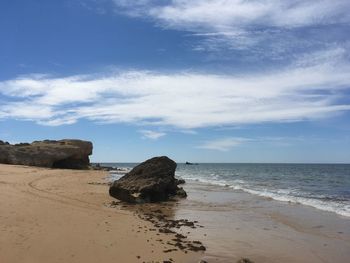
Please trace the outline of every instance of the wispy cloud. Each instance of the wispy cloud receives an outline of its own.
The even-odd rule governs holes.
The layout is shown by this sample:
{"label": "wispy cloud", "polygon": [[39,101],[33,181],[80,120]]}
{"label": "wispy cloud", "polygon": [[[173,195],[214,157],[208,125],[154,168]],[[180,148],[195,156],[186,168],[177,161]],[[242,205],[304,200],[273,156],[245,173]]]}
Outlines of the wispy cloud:
{"label": "wispy cloud", "polygon": [[349,26],[350,20],[350,2],[346,0],[302,0],[263,0],[253,1],[231,0],[172,0],[168,1],[150,0],[137,0],[133,1],[113,0],[117,7],[118,11],[134,17],[139,17],[153,20],[155,24],[164,28],[190,32],[204,40],[196,44],[195,50],[219,50],[224,49],[246,50],[264,55],[267,53],[271,56],[277,56],[281,54],[288,55],[288,50],[303,47],[308,49],[312,46],[319,46],[322,41],[325,46],[338,40],[333,33],[330,40],[323,30],[319,35],[315,34],[315,29],[325,27],[328,33],[333,25]]}
{"label": "wispy cloud", "polygon": [[0,93],[4,98],[0,108],[0,119],[9,118],[23,120],[31,120],[44,125],[54,125],[71,124],[83,118],[98,122],[120,123],[124,122],[142,125],[172,126],[182,131],[204,127],[235,125],[251,123],[296,121],[327,117],[350,109],[350,105],[340,102],[343,95],[350,87],[350,65],[344,57],[347,53],[342,49],[334,49],[303,57],[295,63],[285,68],[269,72],[238,75],[224,75],[187,72],[163,73],[159,72],[137,71],[112,72],[103,76],[89,75],[80,75],[58,78],[46,75],[23,76],[18,78],[0,82]]}
{"label": "wispy cloud", "polygon": [[159,132],[150,130],[141,130],[140,132],[143,136],[143,138],[151,139],[152,140],[156,140],[166,135],[167,134],[163,132]]}
{"label": "wispy cloud", "polygon": [[347,11],[350,5],[347,0],[336,0],[332,1],[324,0],[292,0],[288,1],[278,0],[265,0],[253,1],[231,0],[190,0],[192,1],[178,0],[163,1],[155,0],[137,0],[133,1],[117,0],[113,0],[116,4],[135,15],[147,15],[159,20],[166,26],[172,28],[199,31],[211,31],[210,29],[214,28],[216,32],[234,28],[240,28],[245,26],[258,25],[277,27],[298,27],[312,25],[320,25],[336,23],[345,23],[350,22],[350,16]]}
{"label": "wispy cloud", "polygon": [[[254,143],[254,145],[261,144],[266,144],[281,147],[291,146],[296,143],[299,143],[306,140],[304,137],[277,137],[279,136],[273,137],[269,136],[269,137],[263,136],[265,137],[261,137],[227,137],[211,140],[206,141],[196,147],[196,148],[212,150],[223,151],[228,151],[235,148],[235,147],[249,143]],[[319,141],[323,139],[318,138],[307,138],[308,142],[313,141]]]}
{"label": "wispy cloud", "polygon": [[240,145],[245,142],[249,141],[251,139],[243,138],[227,137],[229,138],[214,139],[216,140],[207,141],[198,146],[197,147],[197,148],[204,149],[222,151],[228,151],[237,146]]}

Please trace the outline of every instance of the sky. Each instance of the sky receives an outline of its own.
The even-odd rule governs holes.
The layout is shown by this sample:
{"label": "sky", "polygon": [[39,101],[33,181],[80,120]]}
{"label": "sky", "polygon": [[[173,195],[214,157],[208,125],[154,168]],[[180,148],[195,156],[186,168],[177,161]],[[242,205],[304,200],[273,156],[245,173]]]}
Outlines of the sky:
{"label": "sky", "polygon": [[93,162],[139,162],[153,156],[166,155],[178,162],[269,162],[316,163],[350,163],[350,11],[350,2],[345,0],[121,0],[1,0],[0,5],[0,140],[16,143],[47,139],[77,138],[92,141],[94,145]]}

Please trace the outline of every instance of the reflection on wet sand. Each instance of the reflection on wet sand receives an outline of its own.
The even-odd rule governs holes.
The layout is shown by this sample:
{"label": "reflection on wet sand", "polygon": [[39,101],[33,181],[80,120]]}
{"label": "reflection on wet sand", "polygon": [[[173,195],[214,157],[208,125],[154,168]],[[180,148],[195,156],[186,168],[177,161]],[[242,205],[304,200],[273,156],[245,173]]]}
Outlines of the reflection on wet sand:
{"label": "reflection on wet sand", "polygon": [[208,248],[205,254],[205,259],[209,262],[234,262],[243,256],[249,258],[256,262],[346,262],[350,257],[350,219],[329,212],[325,212],[302,205],[275,201],[268,198],[263,198],[222,187],[204,185],[197,182],[189,182],[185,185],[185,189],[188,193],[188,198],[179,202],[173,207],[174,219],[183,218],[199,222],[205,228],[199,228],[189,234],[189,238],[202,240],[204,245]]}

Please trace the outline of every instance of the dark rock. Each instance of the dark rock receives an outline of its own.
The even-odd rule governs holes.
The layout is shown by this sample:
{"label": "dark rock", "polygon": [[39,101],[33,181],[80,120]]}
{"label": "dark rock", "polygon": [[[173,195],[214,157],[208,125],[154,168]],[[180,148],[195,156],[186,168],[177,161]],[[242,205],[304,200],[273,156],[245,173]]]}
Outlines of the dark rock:
{"label": "dark rock", "polygon": [[179,188],[176,192],[176,195],[183,198],[187,197],[187,194],[183,188]]}
{"label": "dark rock", "polygon": [[185,184],[185,180],[183,179],[176,179],[176,184],[178,185]]}
{"label": "dark rock", "polygon": [[158,231],[161,233],[167,233],[165,234],[173,233],[171,234],[175,233],[175,232],[167,228],[160,228]]}
{"label": "dark rock", "polygon": [[[176,180],[174,176],[175,175],[176,163],[172,160],[165,156],[160,157],[155,157],[144,162],[137,166],[118,180],[112,184],[109,190],[110,195],[120,200],[133,203],[155,202],[168,200],[171,196],[176,196],[180,188],[178,188]],[[183,190],[179,192],[183,197],[184,195]]]}
{"label": "dark rock", "polygon": [[185,162],[187,163],[184,164],[189,165],[198,165],[198,163]]}
{"label": "dark rock", "polygon": [[237,263],[254,263],[254,262],[247,258],[243,258],[239,260],[238,259]]}
{"label": "dark rock", "polygon": [[92,164],[91,167],[91,169],[95,170],[108,171],[112,171],[116,168],[108,166],[104,166],[98,163],[94,164]]}
{"label": "dark rock", "polygon": [[178,233],[174,236],[179,239],[183,239],[187,238],[187,237],[181,234]]}
{"label": "dark rock", "polygon": [[54,168],[81,169],[87,169],[90,163],[89,159],[89,155],[91,155],[93,146],[91,142],[78,140],[62,140],[58,141],[46,140],[44,141],[36,141],[30,144],[28,143],[23,143],[12,145],[4,143],[0,143],[0,163],[9,164],[34,166]]}
{"label": "dark rock", "polygon": [[206,249],[203,245],[197,246],[196,246],[192,244],[188,244],[187,247],[189,250],[197,252],[198,251],[206,251]]}

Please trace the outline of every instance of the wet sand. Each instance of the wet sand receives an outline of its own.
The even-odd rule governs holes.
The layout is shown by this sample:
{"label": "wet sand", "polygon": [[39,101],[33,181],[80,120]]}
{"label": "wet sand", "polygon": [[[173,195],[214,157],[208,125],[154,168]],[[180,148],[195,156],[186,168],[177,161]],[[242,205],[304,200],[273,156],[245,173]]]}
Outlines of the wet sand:
{"label": "wet sand", "polygon": [[236,262],[239,258],[246,257],[257,263],[292,262],[304,263],[349,262],[350,256],[350,218],[340,216],[334,213],[321,211],[314,208],[302,205],[275,201],[271,199],[256,196],[240,191],[235,191],[222,187],[204,185],[197,182],[188,182],[184,187],[188,194],[188,198],[178,203],[174,218],[187,218],[191,220],[198,220],[203,227],[190,234],[189,238],[202,240],[207,249],[203,258],[209,262]]}
{"label": "wet sand", "polygon": [[[194,252],[172,251],[165,254],[164,250],[173,248],[166,244],[173,236],[149,230],[154,227],[151,223],[141,219],[131,211],[123,210],[109,205],[113,200],[108,194],[108,187],[105,180],[107,173],[100,171],[85,171],[57,170],[20,166],[0,165],[0,261],[5,263],[76,262],[92,263],[101,262],[162,262],[168,260],[175,262],[198,262],[202,255],[202,252]],[[156,241],[160,239],[164,242]]]}

